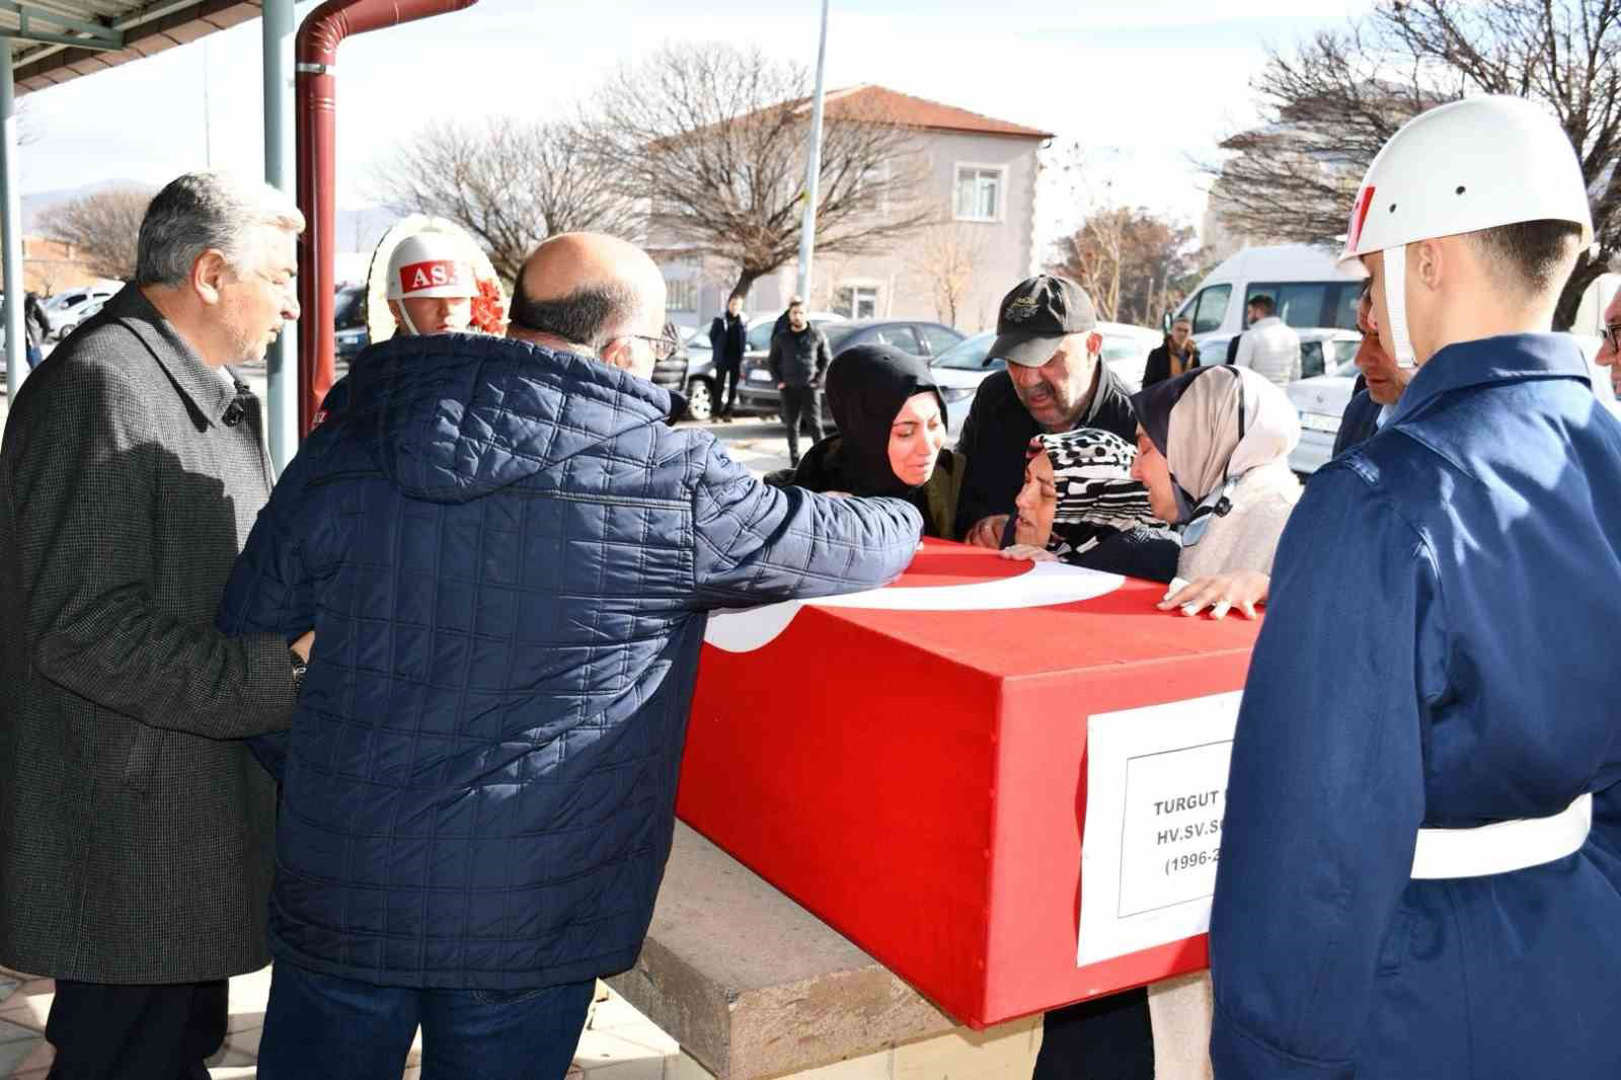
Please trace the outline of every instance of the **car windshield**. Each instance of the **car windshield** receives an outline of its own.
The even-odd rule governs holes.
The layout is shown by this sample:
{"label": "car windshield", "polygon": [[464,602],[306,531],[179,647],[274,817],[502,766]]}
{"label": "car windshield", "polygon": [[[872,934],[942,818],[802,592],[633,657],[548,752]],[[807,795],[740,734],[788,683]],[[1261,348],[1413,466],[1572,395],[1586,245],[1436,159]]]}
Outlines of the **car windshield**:
{"label": "car windshield", "polygon": [[824,332],[827,338],[830,352],[835,355],[840,351],[844,344],[859,328],[851,325],[838,325],[834,326],[824,326]]}
{"label": "car windshield", "polygon": [[962,370],[981,370],[986,367],[986,359],[995,337],[994,332],[982,332],[966,339],[940,354],[933,362],[932,366]]}
{"label": "car windshield", "polygon": [[1107,361],[1138,359],[1144,359],[1157,343],[1154,339],[1104,334],[1102,358]]}
{"label": "car windshield", "polygon": [[362,325],[362,310],[365,293],[364,288],[359,286],[340,288],[336,296],[334,323],[336,328],[345,329]]}

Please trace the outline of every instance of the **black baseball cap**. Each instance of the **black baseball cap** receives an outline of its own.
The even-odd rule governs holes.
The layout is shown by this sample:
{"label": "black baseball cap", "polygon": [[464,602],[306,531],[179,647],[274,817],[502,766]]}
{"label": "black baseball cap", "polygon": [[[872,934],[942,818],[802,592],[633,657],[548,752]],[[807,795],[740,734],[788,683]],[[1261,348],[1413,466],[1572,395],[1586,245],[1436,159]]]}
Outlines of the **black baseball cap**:
{"label": "black baseball cap", "polygon": [[1094,305],[1084,289],[1067,278],[1043,274],[1023,281],[1004,297],[999,312],[996,337],[987,356],[1030,367],[1040,367],[1049,360],[1063,337],[1092,330],[1097,322]]}

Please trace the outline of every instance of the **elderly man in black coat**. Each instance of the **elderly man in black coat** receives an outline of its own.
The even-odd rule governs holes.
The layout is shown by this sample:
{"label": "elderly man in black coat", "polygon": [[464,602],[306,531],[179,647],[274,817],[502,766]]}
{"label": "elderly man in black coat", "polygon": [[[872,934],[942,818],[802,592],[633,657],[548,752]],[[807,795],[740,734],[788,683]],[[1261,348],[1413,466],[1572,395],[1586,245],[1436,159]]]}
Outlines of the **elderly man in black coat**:
{"label": "elderly man in black coat", "polygon": [[284,322],[299,313],[292,287],[301,214],[276,191],[202,172],[179,177],[155,196],[140,227],[137,278],[56,350],[27,381],[11,411],[0,455],[0,823],[0,964],[58,980],[46,1034],[56,1049],[56,1074],[74,1077],[207,1077],[203,1060],[223,1042],[227,978],[266,964],[266,900],[273,864],[274,787],[240,739],[287,726],[308,644],[271,634],[228,639],[212,624],[224,584],[273,482],[257,401],[225,366],[259,359]]}

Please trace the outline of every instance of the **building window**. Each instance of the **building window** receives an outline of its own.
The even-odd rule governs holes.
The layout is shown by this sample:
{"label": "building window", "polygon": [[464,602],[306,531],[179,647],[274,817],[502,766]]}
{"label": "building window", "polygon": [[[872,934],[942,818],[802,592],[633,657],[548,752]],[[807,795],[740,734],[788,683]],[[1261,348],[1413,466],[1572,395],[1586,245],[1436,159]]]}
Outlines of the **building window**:
{"label": "building window", "polygon": [[1002,219],[1004,190],[1006,178],[1006,167],[965,165],[956,166],[955,197],[955,219],[965,221],[997,222]]}
{"label": "building window", "polygon": [[888,212],[888,190],[890,178],[889,165],[885,163],[864,168],[857,177],[852,187],[850,201],[866,210],[882,215]]}
{"label": "building window", "polygon": [[666,279],[667,293],[666,309],[670,312],[696,312],[698,307],[698,280],[694,277],[679,279]]}
{"label": "building window", "polygon": [[833,307],[835,313],[847,318],[856,319],[866,319],[878,317],[878,290],[876,286],[843,285],[838,289]]}

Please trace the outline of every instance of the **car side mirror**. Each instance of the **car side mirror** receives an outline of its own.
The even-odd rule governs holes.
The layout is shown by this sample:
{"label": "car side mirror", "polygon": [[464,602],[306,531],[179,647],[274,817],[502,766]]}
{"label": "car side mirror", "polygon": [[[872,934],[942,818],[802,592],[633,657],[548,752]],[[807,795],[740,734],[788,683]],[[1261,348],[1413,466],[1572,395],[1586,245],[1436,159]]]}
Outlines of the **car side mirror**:
{"label": "car side mirror", "polygon": [[1169,310],[1165,310],[1162,315],[1161,325],[1162,333],[1169,334],[1172,324],[1172,314]]}

